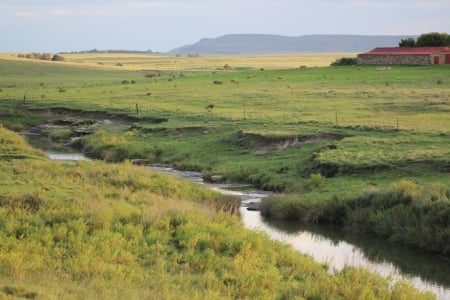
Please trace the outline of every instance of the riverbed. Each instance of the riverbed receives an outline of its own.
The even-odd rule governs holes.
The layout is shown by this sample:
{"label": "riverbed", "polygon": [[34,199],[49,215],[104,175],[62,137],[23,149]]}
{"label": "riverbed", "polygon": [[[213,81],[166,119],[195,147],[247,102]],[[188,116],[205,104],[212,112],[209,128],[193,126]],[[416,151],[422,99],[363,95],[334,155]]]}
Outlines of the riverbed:
{"label": "riverbed", "polygon": [[[242,185],[216,184],[208,184],[203,182],[200,172],[179,171],[168,167],[145,166],[153,171],[162,172],[187,179],[225,194],[233,194],[241,198],[240,215],[244,226],[249,229],[263,232],[275,240],[290,244],[294,249],[301,253],[312,256],[315,260],[328,266],[330,272],[340,271],[346,266],[367,268],[371,271],[389,277],[393,280],[405,280],[421,290],[429,290],[436,294],[439,300],[450,299],[450,259],[394,245],[381,239],[364,235],[348,233],[335,226],[327,225],[307,225],[294,222],[265,220],[258,211],[246,209],[249,203],[261,201],[268,193],[256,190],[250,186]],[[49,158],[55,160],[77,161],[87,159],[84,155],[70,148],[51,150],[47,146],[46,153]],[[38,146],[34,141],[33,145]]]}

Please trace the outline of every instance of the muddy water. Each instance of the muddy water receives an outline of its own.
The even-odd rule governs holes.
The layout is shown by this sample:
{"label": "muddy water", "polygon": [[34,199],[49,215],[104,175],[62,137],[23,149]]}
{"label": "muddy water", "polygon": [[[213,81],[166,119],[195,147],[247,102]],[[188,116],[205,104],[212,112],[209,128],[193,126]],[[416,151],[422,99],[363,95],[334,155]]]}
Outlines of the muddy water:
{"label": "muddy water", "polygon": [[[225,194],[232,194],[241,198],[240,214],[244,226],[249,229],[265,232],[273,239],[290,244],[295,250],[313,257],[318,262],[325,263],[329,266],[330,272],[342,270],[346,266],[363,267],[384,276],[388,276],[394,280],[405,280],[421,290],[429,290],[436,294],[438,299],[450,299],[450,259],[424,253],[393,245],[383,240],[367,236],[347,233],[333,226],[318,225],[308,226],[293,222],[279,221],[272,221],[263,219],[259,212],[247,210],[248,203],[257,202],[266,197],[267,193],[255,190],[248,186],[213,184],[204,184],[200,173],[196,172],[178,171],[171,168],[161,167],[149,167],[149,169],[185,178],[213,189]],[[69,149],[54,151],[49,149],[49,143],[43,143],[38,146],[35,140],[32,144],[36,147],[42,149],[43,144],[46,152],[51,159],[72,161],[86,159],[82,154]]]}

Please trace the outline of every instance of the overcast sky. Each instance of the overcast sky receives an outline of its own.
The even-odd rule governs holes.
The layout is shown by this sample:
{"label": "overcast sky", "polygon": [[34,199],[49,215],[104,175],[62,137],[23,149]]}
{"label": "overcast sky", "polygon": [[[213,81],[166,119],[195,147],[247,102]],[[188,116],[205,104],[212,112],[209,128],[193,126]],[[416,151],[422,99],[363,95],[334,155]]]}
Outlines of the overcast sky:
{"label": "overcast sky", "polygon": [[99,49],[151,50],[164,52],[176,47],[197,42],[200,38],[213,37],[234,33],[262,33],[295,36],[310,34],[321,34],[408,35],[429,32],[450,32],[450,0],[164,0],[0,0],[0,51],[53,52]]}

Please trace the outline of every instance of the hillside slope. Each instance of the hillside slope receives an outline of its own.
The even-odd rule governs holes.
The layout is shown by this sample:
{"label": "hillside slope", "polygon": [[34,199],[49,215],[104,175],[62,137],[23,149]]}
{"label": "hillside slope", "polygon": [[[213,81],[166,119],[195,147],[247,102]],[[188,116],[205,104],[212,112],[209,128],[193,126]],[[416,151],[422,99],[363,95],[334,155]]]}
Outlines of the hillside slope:
{"label": "hillside slope", "polygon": [[310,52],[354,52],[367,51],[375,47],[388,46],[396,46],[400,40],[407,36],[386,36],[382,35],[376,36],[352,35],[308,35],[296,37],[291,37],[278,35],[258,34],[231,34],[215,38],[205,38],[194,44],[188,45],[173,49],[168,53],[177,54],[186,54],[190,53],[207,54],[256,54],[279,53]]}

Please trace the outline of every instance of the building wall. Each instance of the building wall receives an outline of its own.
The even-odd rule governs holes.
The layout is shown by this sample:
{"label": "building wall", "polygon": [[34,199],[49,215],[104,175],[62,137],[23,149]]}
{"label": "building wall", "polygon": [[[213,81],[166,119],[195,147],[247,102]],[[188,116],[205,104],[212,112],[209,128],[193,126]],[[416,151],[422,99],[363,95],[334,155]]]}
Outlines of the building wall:
{"label": "building wall", "polygon": [[[383,65],[428,65],[433,64],[433,55],[389,55],[367,54],[358,54],[357,59],[358,64]],[[439,60],[442,62],[442,59]]]}

